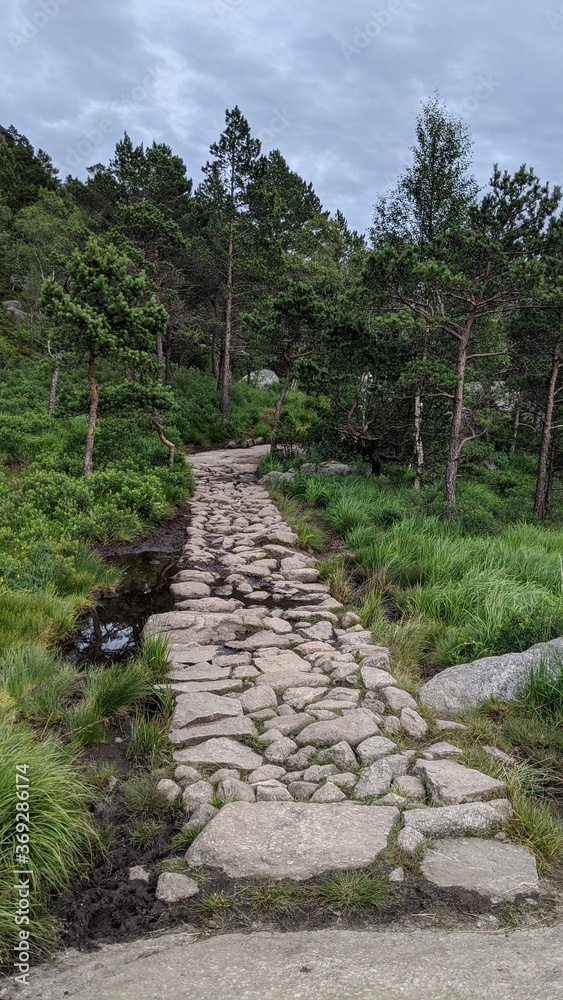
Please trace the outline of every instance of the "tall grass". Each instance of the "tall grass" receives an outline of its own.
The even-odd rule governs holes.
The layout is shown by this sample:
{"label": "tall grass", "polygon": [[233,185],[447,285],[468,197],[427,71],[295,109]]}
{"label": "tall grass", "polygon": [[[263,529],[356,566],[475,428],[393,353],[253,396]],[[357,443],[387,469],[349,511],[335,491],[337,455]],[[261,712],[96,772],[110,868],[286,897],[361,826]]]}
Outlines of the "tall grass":
{"label": "tall grass", "polygon": [[50,736],[38,743],[35,733],[22,725],[15,725],[5,716],[0,722],[0,965],[11,963],[19,929],[15,922],[16,900],[13,871],[17,866],[14,853],[18,796],[16,782],[16,766],[28,765],[29,786],[23,781],[19,790],[29,788],[29,831],[30,867],[33,872],[29,931],[35,948],[44,948],[53,924],[48,915],[48,905],[51,894],[59,891],[85,872],[96,838],[87,809],[88,791],[69,755]]}
{"label": "tall grass", "polygon": [[333,582],[348,603],[352,598],[349,591],[353,579],[364,622],[374,628],[379,638],[401,648],[402,665],[421,663],[426,671],[482,657],[525,649],[563,634],[563,532],[554,528],[510,521],[516,509],[490,486],[480,482],[461,482],[458,519],[451,522],[436,516],[441,504],[435,490],[416,494],[401,484],[394,486],[385,478],[306,476],[298,474],[293,482],[283,484],[284,493],[317,508],[323,525],[340,536],[353,558],[347,561],[348,587],[344,582],[341,571]]}

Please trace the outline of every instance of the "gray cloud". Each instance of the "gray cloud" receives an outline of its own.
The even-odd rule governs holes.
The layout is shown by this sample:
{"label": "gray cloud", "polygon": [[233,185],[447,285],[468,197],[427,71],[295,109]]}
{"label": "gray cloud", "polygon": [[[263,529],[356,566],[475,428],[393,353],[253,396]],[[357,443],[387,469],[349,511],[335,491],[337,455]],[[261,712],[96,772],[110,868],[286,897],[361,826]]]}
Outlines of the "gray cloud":
{"label": "gray cloud", "polygon": [[370,224],[374,199],[393,184],[408,159],[420,103],[437,89],[451,111],[466,120],[474,137],[474,168],[480,184],[486,183],[494,162],[513,171],[523,162],[533,165],[543,179],[563,182],[563,158],[560,151],[559,67],[563,42],[563,2],[545,0],[545,8],[531,0],[497,0],[493,9],[483,0],[466,5],[445,0],[323,0],[206,0],[159,0],[5,0],[0,17],[2,54],[0,76],[4,103],[0,120],[23,131],[34,145],[48,149],[61,172],[84,176],[88,164],[107,161],[125,128],[136,142],[167,141],[184,158],[197,184],[210,145],[223,129],[225,109],[238,103],[266,150],[279,147],[292,167],[313,183],[326,208],[342,210],[361,231]]}

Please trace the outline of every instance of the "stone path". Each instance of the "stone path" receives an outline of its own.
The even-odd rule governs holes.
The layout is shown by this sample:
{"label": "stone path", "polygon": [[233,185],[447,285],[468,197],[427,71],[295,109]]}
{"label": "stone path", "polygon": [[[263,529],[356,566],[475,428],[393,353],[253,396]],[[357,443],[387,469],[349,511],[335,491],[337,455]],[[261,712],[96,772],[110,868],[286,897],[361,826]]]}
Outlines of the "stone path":
{"label": "stone path", "polygon": [[[314,558],[296,548],[297,537],[285,523],[254,474],[266,447],[201,454],[193,460],[197,483],[191,507],[192,517],[180,570],[172,586],[176,610],[150,618],[145,633],[168,636],[170,644],[170,682],[175,699],[170,738],[176,747],[174,780],[164,779],[159,786],[170,801],[182,797],[187,828],[199,832],[186,856],[189,865],[210,865],[233,877],[256,876],[303,879],[328,870],[367,867],[387,846],[390,833],[399,826],[398,845],[414,854],[428,837],[437,838],[425,857],[423,874],[438,885],[453,884],[508,899],[537,887],[537,871],[531,853],[508,843],[499,830],[511,814],[504,783],[458,763],[462,750],[455,745],[456,722],[422,716],[416,700],[396,682],[388,649],[376,644],[355,615],[346,612],[319,581]],[[194,882],[175,875],[180,899],[194,892]]]}

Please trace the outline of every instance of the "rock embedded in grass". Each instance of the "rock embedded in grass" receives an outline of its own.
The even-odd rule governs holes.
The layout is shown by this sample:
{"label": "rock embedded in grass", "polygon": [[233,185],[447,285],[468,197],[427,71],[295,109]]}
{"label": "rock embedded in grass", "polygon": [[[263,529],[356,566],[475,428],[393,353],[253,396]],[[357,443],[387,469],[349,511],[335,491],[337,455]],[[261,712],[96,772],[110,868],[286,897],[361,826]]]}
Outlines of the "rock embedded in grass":
{"label": "rock embedded in grass", "polygon": [[156,891],[156,898],[160,901],[170,905],[181,902],[194,896],[199,892],[199,885],[195,880],[185,875],[168,872],[160,875],[158,881]]}
{"label": "rock embedded in grass", "polygon": [[464,803],[460,805],[421,809],[410,809],[404,813],[405,826],[412,827],[425,836],[440,837],[464,834],[485,834],[509,819],[513,811],[509,801],[504,798],[487,802]]}
{"label": "rock embedded in grass", "polygon": [[428,790],[432,804],[438,806],[456,805],[467,802],[482,801],[497,798],[507,789],[505,782],[491,777],[475,769],[466,767],[454,761],[445,759],[432,761],[418,760],[415,765],[414,773],[422,778]]}
{"label": "rock embedded in grass", "polygon": [[528,893],[538,886],[538,873],[533,855],[526,849],[520,846],[472,837],[456,839],[447,838],[436,842],[433,848],[427,851],[422,863],[422,872],[428,880],[441,887],[458,887],[490,897],[501,896],[504,901],[523,893]]}

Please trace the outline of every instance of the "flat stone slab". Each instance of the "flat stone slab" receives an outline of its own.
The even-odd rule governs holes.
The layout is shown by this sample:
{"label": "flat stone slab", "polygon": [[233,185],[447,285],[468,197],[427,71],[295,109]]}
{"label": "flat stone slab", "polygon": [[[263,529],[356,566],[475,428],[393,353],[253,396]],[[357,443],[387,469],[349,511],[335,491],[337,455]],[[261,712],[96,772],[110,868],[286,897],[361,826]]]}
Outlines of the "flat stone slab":
{"label": "flat stone slab", "polygon": [[251,771],[255,770],[263,764],[263,758],[259,754],[229,738],[209,738],[205,743],[175,752],[173,756],[175,761],[180,764],[214,764]]}
{"label": "flat stone slab", "polygon": [[211,722],[240,715],[242,714],[242,705],[238,699],[222,697],[211,692],[205,692],[195,693],[191,692],[178,696],[171,722],[172,729],[178,729],[196,722],[200,723]]}
{"label": "flat stone slab", "polygon": [[197,664],[211,661],[215,655],[219,652],[220,647],[216,645],[203,645],[192,644],[184,647],[178,646],[171,650],[169,654],[169,659],[171,663]]}
{"label": "flat stone slab", "polygon": [[538,887],[538,876],[535,859],[531,853],[523,847],[491,840],[482,840],[478,838],[450,839],[438,840],[433,848],[426,852],[422,865],[422,872],[428,880],[441,887],[458,887],[477,892],[481,895],[513,899],[519,893],[528,893]]}
{"label": "flat stone slab", "polygon": [[435,675],[420,689],[420,698],[425,704],[445,715],[453,715],[482,704],[491,697],[506,702],[514,700],[522,691],[533,669],[543,663],[558,662],[563,654],[563,638],[557,638],[549,642],[538,644],[521,653],[510,653],[499,656],[482,658],[472,662],[453,666]]}
{"label": "flat stone slab", "polygon": [[220,869],[230,877],[257,877],[305,879],[328,871],[367,867],[385,849],[391,829],[400,812],[391,806],[373,809],[344,801],[333,803],[303,803],[281,802],[234,803],[225,805],[198,836],[187,852],[186,859],[189,865],[205,865]]}
{"label": "flat stone slab", "polygon": [[508,799],[499,799],[488,802],[478,802],[442,807],[406,810],[403,815],[405,826],[416,830],[426,836],[440,837],[464,834],[487,834],[495,827],[509,819],[513,811]]}
{"label": "flat stone slab", "polygon": [[448,806],[467,802],[484,801],[502,796],[506,788],[505,782],[491,777],[475,769],[469,768],[451,760],[418,760],[413,770],[415,775],[423,778],[429,792],[432,804],[439,806]]}
{"label": "flat stone slab", "polygon": [[308,726],[298,734],[297,741],[300,745],[331,746],[343,741],[353,747],[372,736],[379,734],[379,729],[373,716],[362,708],[348,712],[345,716],[329,721],[316,722]]}
{"label": "flat stone slab", "polygon": [[257,736],[258,732],[251,718],[241,715],[236,716],[198,725],[190,725],[184,728],[172,729],[169,735],[170,742],[186,746],[195,745],[212,738],[231,737],[239,738],[245,736]]}

